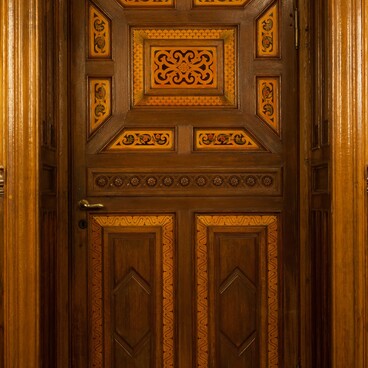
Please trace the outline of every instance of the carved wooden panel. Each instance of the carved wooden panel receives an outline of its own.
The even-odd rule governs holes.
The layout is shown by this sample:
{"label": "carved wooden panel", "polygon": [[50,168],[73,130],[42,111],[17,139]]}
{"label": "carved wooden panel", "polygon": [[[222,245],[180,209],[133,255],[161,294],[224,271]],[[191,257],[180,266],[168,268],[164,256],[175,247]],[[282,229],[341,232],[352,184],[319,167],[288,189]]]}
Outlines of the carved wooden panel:
{"label": "carved wooden panel", "polygon": [[171,151],[175,148],[175,144],[174,129],[125,129],[106,147],[105,151],[117,152],[127,150],[160,150]]}
{"label": "carved wooden panel", "polygon": [[265,151],[261,144],[254,138],[244,129],[220,129],[217,128],[213,129],[195,129],[194,148],[196,150],[207,150],[205,151],[214,150],[225,150],[248,151]]}
{"label": "carved wooden panel", "polygon": [[196,240],[197,329],[197,367],[204,368],[213,366],[215,361],[220,366],[279,367],[278,351],[279,340],[278,281],[279,274],[278,265],[278,220],[276,216],[246,215],[197,215],[196,220],[197,233]]}
{"label": "carved wooden panel", "polygon": [[257,21],[257,57],[280,57],[279,46],[279,6],[277,0],[273,5],[266,10],[259,18]]}
{"label": "carved wooden panel", "polygon": [[193,4],[194,6],[211,7],[219,7],[217,6],[223,7],[227,6],[230,7],[243,6],[249,2],[251,1],[249,0],[193,0]]}
{"label": "carved wooden panel", "polygon": [[218,195],[232,196],[243,195],[270,196],[282,194],[282,172],[278,169],[252,170],[232,172],[210,172],[201,171],[196,173],[190,172],[161,172],[157,173],[149,172],[126,172],[119,170],[94,169],[88,171],[88,195],[94,195],[99,196],[103,195],[110,196],[133,196],[146,194],[147,190],[156,195],[188,195],[211,196],[214,190]]}
{"label": "carved wooden panel", "polygon": [[159,8],[168,7],[174,7],[175,5],[175,0],[117,0],[123,7],[130,8],[152,8],[161,7]]}
{"label": "carved wooden panel", "polygon": [[215,28],[210,27],[206,28],[138,28],[132,27],[131,34],[133,48],[132,52],[133,88],[133,106],[150,106],[173,107],[185,106],[196,107],[237,107],[237,93],[235,80],[236,72],[236,40],[237,28],[233,27]]}
{"label": "carved wooden panel", "polygon": [[88,54],[90,58],[96,58],[101,59],[111,58],[111,30],[110,19],[96,6],[90,3],[89,8],[89,52]]}
{"label": "carved wooden panel", "polygon": [[280,132],[280,121],[279,116],[280,106],[279,108],[280,103],[279,78],[277,77],[257,77],[257,115],[269,126],[276,132],[279,134]]}
{"label": "carved wooden panel", "polygon": [[89,131],[89,136],[95,132],[102,124],[106,122],[111,115],[111,78],[89,78],[88,85],[89,83],[89,126],[88,133]]}
{"label": "carved wooden panel", "polygon": [[91,325],[90,334],[91,367],[130,366],[136,365],[174,367],[174,287],[175,283],[174,268],[175,251],[174,246],[174,218],[170,215],[97,215],[91,216],[89,260],[89,309]]}

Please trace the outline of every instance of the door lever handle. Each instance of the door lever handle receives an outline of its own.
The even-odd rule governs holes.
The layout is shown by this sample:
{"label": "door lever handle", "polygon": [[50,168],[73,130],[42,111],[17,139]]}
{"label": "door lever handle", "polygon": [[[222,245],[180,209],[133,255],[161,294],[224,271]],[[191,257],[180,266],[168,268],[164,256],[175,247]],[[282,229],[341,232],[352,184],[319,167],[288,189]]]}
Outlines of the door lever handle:
{"label": "door lever handle", "polygon": [[80,208],[80,209],[85,210],[96,210],[104,208],[104,205],[100,203],[90,204],[87,199],[83,199],[79,201],[78,204]]}

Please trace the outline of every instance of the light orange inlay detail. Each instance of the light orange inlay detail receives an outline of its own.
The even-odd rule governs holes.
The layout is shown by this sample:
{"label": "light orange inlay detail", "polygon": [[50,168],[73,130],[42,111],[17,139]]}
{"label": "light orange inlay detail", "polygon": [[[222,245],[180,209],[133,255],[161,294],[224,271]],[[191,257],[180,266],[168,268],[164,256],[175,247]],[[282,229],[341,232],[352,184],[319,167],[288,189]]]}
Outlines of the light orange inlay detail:
{"label": "light orange inlay detail", "polygon": [[[204,107],[208,106],[219,107],[236,107],[236,84],[235,80],[236,70],[236,53],[235,51],[236,27],[230,28],[189,28],[185,29],[171,28],[132,28],[133,48],[132,66],[133,72],[133,106],[159,106],[176,107],[181,106]],[[195,53],[198,53],[198,47],[188,47],[188,40],[198,40],[203,41],[203,50],[209,50],[213,49],[205,44],[211,45],[212,40],[219,40],[223,41],[224,54],[223,58],[224,72],[223,71],[224,86],[224,90],[221,94],[215,95],[191,95],[190,92],[186,93],[165,95],[164,93],[160,94],[157,79],[154,79],[155,94],[146,94],[144,76],[148,69],[153,75],[152,65],[145,53],[146,40],[150,40],[151,45],[156,40],[165,40],[166,43],[173,42],[169,46],[178,50],[188,49],[193,49]],[[182,85],[181,89],[190,91],[189,87]],[[203,88],[203,84],[201,85],[197,84],[196,88]],[[188,65],[182,65],[183,68],[193,67]],[[218,80],[216,76],[213,80]],[[165,89],[160,85],[160,89]]]}
{"label": "light orange inlay detail", "polygon": [[119,3],[124,7],[135,7],[139,8],[146,7],[173,7],[175,4],[174,0],[118,0]]}
{"label": "light orange inlay detail", "polygon": [[214,6],[243,6],[251,0],[193,0],[194,5],[197,6],[203,6],[207,7]]}
{"label": "light orange inlay detail", "polygon": [[279,114],[279,78],[277,77],[274,78],[268,77],[264,78],[257,78],[257,115],[265,122],[274,130],[278,133],[280,133]]}
{"label": "light orange inlay detail", "polygon": [[169,215],[162,216],[150,215],[135,215],[131,216],[119,215],[110,216],[108,215],[94,215],[91,220],[91,227],[90,234],[91,244],[90,261],[92,274],[90,275],[91,289],[91,304],[90,308],[92,328],[91,329],[91,365],[95,368],[100,368],[104,366],[103,357],[104,352],[103,309],[102,261],[103,232],[103,228],[108,227],[133,227],[160,227],[162,236],[163,274],[163,303],[162,307],[163,323],[162,337],[163,357],[163,368],[170,368],[174,367],[174,217]]}
{"label": "light orange inlay detail", "polygon": [[90,118],[89,134],[91,134],[97,130],[111,115],[111,79],[99,79],[89,78],[89,84],[90,114],[89,112]]}
{"label": "light orange inlay detail", "polygon": [[195,132],[195,150],[229,150],[252,151],[264,151],[263,147],[253,138],[251,138],[245,129],[196,129]]}
{"label": "light orange inlay detail", "polygon": [[151,88],[217,88],[217,47],[193,47],[188,48],[170,47],[151,47]]}
{"label": "light orange inlay detail", "polygon": [[174,131],[169,129],[165,130],[155,129],[157,130],[143,129],[124,129],[122,133],[120,133],[118,137],[108,146],[106,150],[109,151],[136,150],[174,150]]}
{"label": "light orange inlay detail", "polygon": [[111,58],[111,47],[110,20],[99,10],[94,6],[90,4],[89,9],[89,58]]}
{"label": "light orange inlay detail", "polygon": [[197,368],[208,368],[209,364],[209,353],[208,298],[208,230],[210,227],[233,226],[261,226],[267,228],[267,266],[268,330],[268,368],[277,368],[279,359],[278,348],[278,282],[278,220],[276,216],[252,216],[242,215],[238,216],[224,215],[200,215],[196,217],[196,228],[197,232],[196,241],[196,271],[197,305]]}
{"label": "light orange inlay detail", "polygon": [[280,56],[279,53],[279,10],[278,1],[265,11],[265,12],[257,21],[257,57],[276,57]]}

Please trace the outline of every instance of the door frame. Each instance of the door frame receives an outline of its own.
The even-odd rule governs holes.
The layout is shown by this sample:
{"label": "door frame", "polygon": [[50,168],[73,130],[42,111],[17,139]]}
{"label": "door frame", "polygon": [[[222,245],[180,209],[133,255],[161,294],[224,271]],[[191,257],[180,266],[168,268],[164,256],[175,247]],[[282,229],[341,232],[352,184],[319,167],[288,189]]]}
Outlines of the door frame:
{"label": "door frame", "polygon": [[[6,183],[4,199],[4,271],[0,276],[3,285],[5,367],[41,366],[39,326],[40,316],[39,210],[39,143],[40,107],[38,103],[42,86],[39,82],[41,58],[40,39],[42,18],[42,0],[19,1],[7,0],[0,4],[0,75],[3,85],[0,95],[0,162],[6,169]],[[364,328],[367,318],[367,276],[365,271],[367,264],[367,208],[365,166],[368,162],[368,46],[363,40],[368,38],[368,0],[329,1],[329,14],[331,34],[329,45],[331,64],[331,98],[330,102],[332,139],[331,171],[332,201],[332,329],[331,342],[333,367],[353,366],[363,368],[368,359],[367,332]],[[57,264],[57,353],[58,367],[68,366],[68,273],[69,257],[67,249],[68,229],[67,217],[68,209],[68,98],[67,78],[68,69],[68,0],[57,0],[56,24],[58,37],[57,52],[57,101],[59,164],[58,168],[59,224]],[[309,32],[309,1],[299,1],[301,33],[299,82],[301,139],[308,140],[308,129],[311,119],[311,100]],[[308,255],[308,231],[301,231],[301,362],[303,367],[310,367],[310,320],[308,304],[310,300],[310,259]],[[304,230],[308,228],[307,205],[309,172],[304,162],[309,157],[301,144],[301,164],[301,216]]]}

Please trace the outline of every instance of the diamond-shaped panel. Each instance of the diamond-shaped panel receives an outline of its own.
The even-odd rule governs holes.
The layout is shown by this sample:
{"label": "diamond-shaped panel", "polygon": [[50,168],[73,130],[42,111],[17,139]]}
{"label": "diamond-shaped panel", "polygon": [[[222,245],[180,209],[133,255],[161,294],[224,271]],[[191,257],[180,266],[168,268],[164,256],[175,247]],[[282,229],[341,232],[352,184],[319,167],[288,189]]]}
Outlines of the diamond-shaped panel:
{"label": "diamond-shaped panel", "polygon": [[134,348],[145,336],[150,329],[150,308],[151,292],[149,287],[143,279],[134,271],[131,271],[116,288],[114,294],[114,301],[113,305],[114,311],[114,319],[115,331],[130,347]]}
{"label": "diamond-shaped panel", "polygon": [[224,283],[220,291],[220,326],[221,330],[238,349],[250,335],[253,334],[256,329],[256,317],[257,299],[256,290],[254,286],[241,271],[235,270]]}

